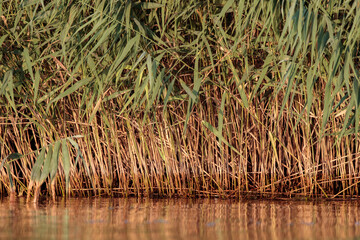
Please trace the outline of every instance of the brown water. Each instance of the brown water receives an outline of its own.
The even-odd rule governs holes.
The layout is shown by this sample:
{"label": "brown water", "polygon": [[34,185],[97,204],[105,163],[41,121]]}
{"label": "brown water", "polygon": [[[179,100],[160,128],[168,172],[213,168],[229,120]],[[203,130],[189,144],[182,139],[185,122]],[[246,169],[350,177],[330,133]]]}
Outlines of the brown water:
{"label": "brown water", "polygon": [[104,198],[88,199],[71,199],[54,203],[48,202],[40,204],[26,204],[23,198],[11,201],[7,198],[0,200],[0,239],[111,239],[237,239],[355,239],[360,236],[360,202],[318,202],[278,201],[243,201],[208,199],[163,199],[159,200],[147,199],[108,199]]}

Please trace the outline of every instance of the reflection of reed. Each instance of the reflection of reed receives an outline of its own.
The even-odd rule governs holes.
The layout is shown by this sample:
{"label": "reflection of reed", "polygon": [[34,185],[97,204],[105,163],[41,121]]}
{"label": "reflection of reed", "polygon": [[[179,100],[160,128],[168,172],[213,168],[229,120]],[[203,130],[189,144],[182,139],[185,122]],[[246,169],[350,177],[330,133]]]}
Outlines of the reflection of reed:
{"label": "reflection of reed", "polygon": [[304,202],[252,201],[237,201],[209,199],[163,199],[159,200],[143,199],[74,199],[49,205],[25,204],[21,199],[16,201],[3,201],[0,205],[0,225],[4,229],[2,236],[9,238],[27,238],[32,239],[47,238],[51,236],[55,238],[104,239],[114,238],[119,239],[187,239],[191,238],[224,239],[307,239],[332,238],[337,239],[352,238],[360,235],[359,216],[359,202],[322,202],[318,203]]}

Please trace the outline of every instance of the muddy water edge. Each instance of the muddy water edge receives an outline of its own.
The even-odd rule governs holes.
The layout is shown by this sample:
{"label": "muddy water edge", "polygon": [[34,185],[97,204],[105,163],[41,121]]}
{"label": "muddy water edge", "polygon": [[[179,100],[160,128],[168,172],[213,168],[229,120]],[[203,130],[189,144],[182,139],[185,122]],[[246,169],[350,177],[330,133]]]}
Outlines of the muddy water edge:
{"label": "muddy water edge", "polygon": [[258,239],[355,239],[360,236],[360,201],[315,201],[243,200],[197,199],[166,199],[110,198],[73,198],[66,201],[62,200],[54,202],[46,201],[39,203],[26,203],[25,199],[21,198],[12,199],[3,197],[0,201],[0,222],[1,238],[8,239],[112,239],[249,239],[253,240]]}

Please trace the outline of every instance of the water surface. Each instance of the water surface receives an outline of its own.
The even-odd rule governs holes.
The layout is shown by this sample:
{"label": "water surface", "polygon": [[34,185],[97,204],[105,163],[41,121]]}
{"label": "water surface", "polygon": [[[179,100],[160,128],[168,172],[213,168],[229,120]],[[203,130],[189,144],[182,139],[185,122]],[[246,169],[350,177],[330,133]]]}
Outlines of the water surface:
{"label": "water surface", "polygon": [[0,200],[0,239],[89,239],[93,240],[102,239],[202,239],[327,239],[355,239],[360,236],[360,203],[355,201],[319,202],[279,201],[265,201],[253,200],[249,201],[209,199],[128,199],[118,198],[72,199],[55,203],[47,202],[38,204],[28,203],[22,198],[12,201],[7,198]]}

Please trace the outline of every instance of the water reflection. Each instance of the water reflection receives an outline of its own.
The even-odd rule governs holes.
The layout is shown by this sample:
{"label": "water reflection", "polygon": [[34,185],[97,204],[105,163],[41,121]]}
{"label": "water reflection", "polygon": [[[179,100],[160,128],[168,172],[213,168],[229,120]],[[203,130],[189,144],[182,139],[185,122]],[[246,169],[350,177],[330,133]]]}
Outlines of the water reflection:
{"label": "water reflection", "polygon": [[27,204],[23,198],[12,200],[7,198],[0,201],[0,238],[13,239],[131,239],[249,239],[346,239],[360,237],[360,215],[358,202],[319,202],[273,201],[238,201],[211,199],[163,199],[159,200],[147,199],[108,199],[104,198],[88,199],[72,199],[55,203]]}

